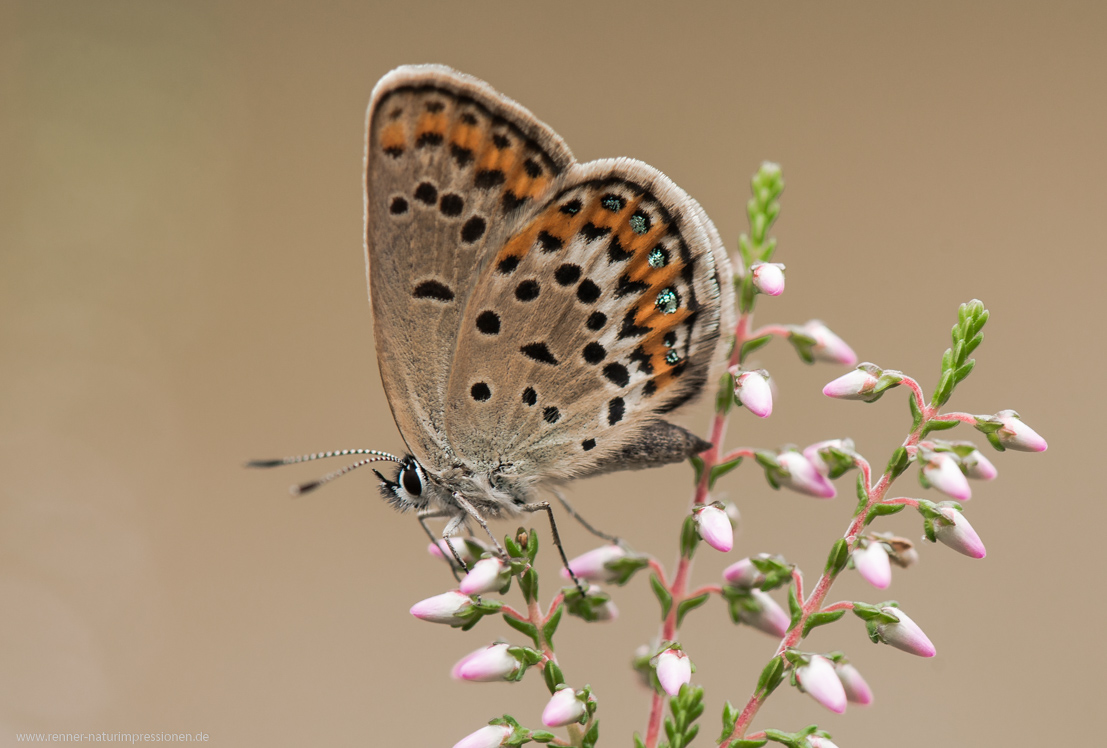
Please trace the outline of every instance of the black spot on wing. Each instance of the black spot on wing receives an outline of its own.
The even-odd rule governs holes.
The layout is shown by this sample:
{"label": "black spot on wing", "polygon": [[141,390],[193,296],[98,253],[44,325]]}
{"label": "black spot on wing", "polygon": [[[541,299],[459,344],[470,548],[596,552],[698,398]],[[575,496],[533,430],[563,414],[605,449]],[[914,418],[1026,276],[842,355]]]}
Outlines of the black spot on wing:
{"label": "black spot on wing", "polygon": [[479,382],[471,386],[471,397],[478,402],[484,402],[491,398],[491,390],[487,383]]}
{"label": "black spot on wing", "polygon": [[579,284],[577,291],[577,296],[580,301],[586,304],[592,304],[601,296],[601,290],[591,279],[586,279]]}
{"label": "black spot on wing", "polygon": [[435,147],[441,145],[444,139],[442,134],[433,132],[423,132],[416,140],[415,144],[416,148]]}
{"label": "black spot on wing", "polygon": [[611,228],[598,226],[589,221],[584,224],[580,229],[579,234],[584,237],[587,243],[603,237],[611,232]]}
{"label": "black spot on wing", "polygon": [[563,240],[543,230],[538,233],[537,240],[539,244],[544,252],[553,252],[562,249],[563,245]]}
{"label": "black spot on wing", "polygon": [[494,312],[490,310],[482,311],[476,319],[476,325],[479,331],[486,335],[494,335],[500,333],[501,323],[499,316]]}
{"label": "black spot on wing", "polygon": [[617,397],[608,402],[608,421],[609,425],[614,425],[622,420],[625,414],[625,401],[621,398]]}
{"label": "black spot on wing", "polygon": [[557,422],[560,418],[560,413],[558,408],[554,406],[548,406],[543,411],[543,419],[547,422],[552,424]]}
{"label": "black spot on wing", "polygon": [[537,401],[537,393],[533,388],[527,387],[522,394],[522,402],[529,406],[535,405]]}
{"label": "black spot on wing", "polygon": [[477,171],[473,181],[477,187],[483,189],[489,189],[502,184],[505,180],[504,172],[500,170],[486,170]]}
{"label": "black spot on wing", "polygon": [[430,299],[443,302],[448,302],[454,300],[454,294],[450,288],[444,284],[436,280],[428,280],[420,283],[415,287],[412,293],[414,298],[425,299]]}
{"label": "black spot on wing", "polygon": [[535,361],[549,365],[558,365],[558,361],[550,351],[546,343],[542,342],[536,342],[521,346],[520,351],[527,357]]}
{"label": "black spot on wing", "polygon": [[602,312],[597,311],[592,313],[587,320],[586,325],[590,330],[596,331],[601,329],[607,324],[607,316]]}
{"label": "black spot on wing", "polygon": [[625,387],[629,382],[629,373],[626,367],[619,363],[610,363],[605,366],[603,370],[604,376],[611,382],[620,387]]}
{"label": "black spot on wing", "polygon": [[473,216],[462,226],[461,233],[462,240],[467,243],[472,243],[480,239],[484,234],[486,227],[486,222],[481,216]]}
{"label": "black spot on wing", "polygon": [[473,151],[456,144],[451,144],[450,149],[451,154],[459,168],[463,168],[473,161],[474,157]]}
{"label": "black spot on wing", "polygon": [[606,350],[599,342],[590,342],[582,349],[582,355],[586,362],[593,365],[601,363],[606,356]]}

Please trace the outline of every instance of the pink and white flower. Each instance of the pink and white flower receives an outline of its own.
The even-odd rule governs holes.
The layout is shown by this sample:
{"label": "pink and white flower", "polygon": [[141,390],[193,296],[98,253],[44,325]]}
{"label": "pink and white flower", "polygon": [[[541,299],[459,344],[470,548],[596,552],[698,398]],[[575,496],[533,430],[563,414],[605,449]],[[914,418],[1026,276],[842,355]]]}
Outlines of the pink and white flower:
{"label": "pink and white flower", "polygon": [[805,333],[815,339],[816,343],[812,352],[816,359],[833,363],[852,365],[857,364],[857,357],[853,350],[844,341],[818,320],[813,320],[806,323],[802,328]]}
{"label": "pink and white flower", "polygon": [[932,487],[945,494],[961,501],[969,500],[971,496],[971,488],[956,459],[949,452],[931,452],[926,456],[926,460],[922,467],[923,474]]}
{"label": "pink and white flower", "polygon": [[682,650],[670,648],[661,653],[657,659],[656,670],[658,679],[664,691],[670,696],[675,697],[679,692],[681,687],[691,681],[691,661]]}
{"label": "pink and white flower", "polygon": [[[748,557],[738,561],[724,569],[723,576],[726,582],[732,586],[742,588],[751,588],[760,585],[765,579],[765,575],[752,563],[754,562]],[[766,558],[769,554],[759,554]]]}
{"label": "pink and white flower", "polygon": [[469,595],[474,595],[497,591],[503,588],[510,575],[510,570],[499,557],[489,557],[477,561],[460,583],[459,588],[462,593]]}
{"label": "pink and white flower", "polygon": [[823,394],[829,397],[846,400],[858,400],[867,401],[872,399],[874,389],[878,383],[878,378],[868,371],[859,368],[851,371],[833,380],[822,388]]}
{"label": "pink and white flower", "polygon": [[473,555],[470,549],[470,543],[485,549],[484,544],[473,538],[465,538],[458,536],[453,536],[448,539],[441,539],[428,545],[428,554],[446,560],[455,565],[456,560],[450,550],[451,545],[457,552],[459,557],[467,564],[472,564],[478,557]]}
{"label": "pink and white flower", "polygon": [[[578,579],[591,582],[609,582],[618,578],[620,573],[606,567],[610,563],[620,560],[628,555],[625,549],[615,544],[608,544],[587,552],[569,561],[569,567]],[[571,579],[567,569],[561,568],[561,574],[564,579]]]}
{"label": "pink and white flower", "polygon": [[851,553],[854,566],[860,576],[877,589],[886,589],[891,583],[891,567],[889,555],[883,543],[871,541],[864,547],[858,547]]}
{"label": "pink and white flower", "polygon": [[421,601],[412,606],[409,612],[417,618],[434,623],[440,623],[452,625],[462,623],[465,619],[458,614],[464,613],[473,603],[470,597],[457,590],[453,590]]}
{"label": "pink and white flower", "polygon": [[503,680],[516,673],[521,664],[508,650],[510,645],[504,642],[498,642],[473,652],[458,661],[451,670],[452,677],[456,679],[477,682],[491,682]]}
{"label": "pink and white flower", "polygon": [[836,496],[836,490],[834,486],[803,454],[793,451],[784,451],[777,456],[777,461],[786,472],[781,479],[782,485],[798,492],[819,498],[832,498]]}
{"label": "pink and white flower", "polygon": [[564,687],[555,692],[544,709],[541,718],[543,724],[548,727],[560,727],[579,722],[586,712],[586,705],[571,687]]}
{"label": "pink and white flower", "polygon": [[779,263],[754,263],[751,269],[753,286],[761,293],[771,296],[778,296],[783,293],[785,285],[784,265]]}
{"label": "pink and white flower", "polygon": [[818,442],[805,447],[802,453],[815,468],[818,472],[824,476],[829,476],[830,468],[820,452],[824,449],[833,448],[846,452],[853,452],[854,448],[854,443],[849,439],[835,439]]}
{"label": "pink and white flower", "polygon": [[992,480],[998,475],[998,471],[990,461],[978,450],[975,449],[964,457],[961,458],[961,468],[968,478],[978,480]]}
{"label": "pink and white flower", "polygon": [[892,607],[882,607],[882,611],[898,617],[899,621],[894,623],[878,623],[876,629],[882,642],[903,651],[923,657],[933,657],[937,653],[933,644],[921,629],[908,615],[898,608]]}
{"label": "pink and white flower", "polygon": [[997,438],[1004,448],[1017,451],[1034,452],[1045,452],[1048,446],[1046,440],[1022,421],[1020,416],[1014,410],[1007,410],[997,413],[996,417],[1003,425],[996,433]]}
{"label": "pink and white flower", "polygon": [[873,695],[869,686],[860,673],[851,663],[835,663],[835,671],[843,687],[848,701],[859,705],[870,705],[873,700]]}
{"label": "pink and white flower", "polygon": [[806,738],[809,748],[839,748],[828,738],[815,735],[810,735]]}
{"label": "pink and white flower", "polygon": [[733,546],[734,537],[731,522],[725,511],[715,505],[707,505],[695,511],[694,516],[699,535],[711,547],[722,552],[729,552]]}
{"label": "pink and white flower", "polygon": [[513,735],[514,730],[509,725],[488,725],[463,738],[455,744],[452,748],[497,748]]}
{"label": "pink and white flower", "polygon": [[831,711],[841,714],[845,712],[847,703],[846,693],[831,661],[821,655],[813,655],[808,663],[797,668],[796,673],[796,680],[804,691],[819,703]]}
{"label": "pink and white flower", "polygon": [[738,609],[738,616],[741,621],[777,638],[783,637],[787,632],[790,626],[791,618],[784,610],[768,593],[756,588],[749,591],[755,606],[756,610],[748,610],[744,605]]}
{"label": "pink and white flower", "polygon": [[756,371],[744,371],[734,372],[734,393],[739,402],[752,413],[761,418],[765,418],[772,414],[772,391],[768,381],[768,374],[763,370]]}
{"label": "pink and white flower", "polygon": [[935,520],[934,525],[935,536],[937,540],[960,553],[977,559],[986,557],[986,549],[979,536],[961,512],[949,505],[938,509],[946,521]]}

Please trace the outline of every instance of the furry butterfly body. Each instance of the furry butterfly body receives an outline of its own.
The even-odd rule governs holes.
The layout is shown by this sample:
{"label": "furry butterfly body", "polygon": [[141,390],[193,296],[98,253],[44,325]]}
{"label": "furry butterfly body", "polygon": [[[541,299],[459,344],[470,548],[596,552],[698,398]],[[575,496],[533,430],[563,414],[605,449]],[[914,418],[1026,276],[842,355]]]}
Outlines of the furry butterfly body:
{"label": "furry butterfly body", "polygon": [[398,67],[376,85],[368,108],[365,171],[366,264],[378,361],[386,396],[409,452],[393,481],[382,477],[382,492],[396,507],[461,518],[466,512],[487,517],[513,514],[534,500],[538,487],[605,472],[654,466],[682,460],[710,445],[662,417],[701,391],[720,347],[720,330],[730,327],[732,272],[717,232],[699,204],[653,167],[627,158],[577,163],[559,136],[525,109],[481,81],[443,66]]}

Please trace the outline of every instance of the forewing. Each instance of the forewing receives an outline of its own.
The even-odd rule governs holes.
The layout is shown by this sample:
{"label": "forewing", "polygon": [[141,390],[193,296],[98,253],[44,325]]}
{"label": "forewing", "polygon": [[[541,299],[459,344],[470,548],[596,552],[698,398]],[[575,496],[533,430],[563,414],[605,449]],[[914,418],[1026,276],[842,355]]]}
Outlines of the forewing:
{"label": "forewing", "polygon": [[556,180],[574,160],[558,136],[521,107],[478,80],[441,66],[406,66],[388,73],[375,87],[368,110],[365,182],[366,261],[377,353],[383,384],[399,430],[421,463],[434,468],[453,461],[445,415],[449,374],[461,317],[485,253],[498,253],[508,235],[540,204],[546,200]]}
{"label": "forewing", "polygon": [[720,326],[727,320],[732,300],[730,267],[718,235],[700,206],[663,174],[641,162],[617,158],[570,167],[547,202],[513,233],[483,270],[458,331],[458,347],[450,380],[446,426],[457,454],[475,468],[538,478],[564,479],[604,470],[664,414],[701,392],[719,348]]}

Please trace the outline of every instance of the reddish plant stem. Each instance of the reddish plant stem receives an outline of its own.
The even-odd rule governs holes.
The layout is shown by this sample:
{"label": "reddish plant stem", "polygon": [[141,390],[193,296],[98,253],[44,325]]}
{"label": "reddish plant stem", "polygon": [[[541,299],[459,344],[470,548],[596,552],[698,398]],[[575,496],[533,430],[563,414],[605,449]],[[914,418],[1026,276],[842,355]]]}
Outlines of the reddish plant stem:
{"label": "reddish plant stem", "polygon": [[822,608],[820,612],[833,612],[839,610],[852,610],[854,606],[853,602],[847,601],[841,601]]}
{"label": "reddish plant stem", "polygon": [[693,598],[698,597],[704,594],[722,594],[722,585],[705,585],[687,594],[685,598]]}
{"label": "reddish plant stem", "polygon": [[917,508],[919,503],[917,499],[902,497],[896,497],[898,498],[887,499],[882,502],[883,504],[890,505],[897,505],[902,504],[910,507]]}
{"label": "reddish plant stem", "polygon": [[749,448],[739,448],[727,454],[718,460],[720,465],[739,457],[755,457],[756,453],[756,450]]}
{"label": "reddish plant stem", "polygon": [[[800,619],[787,633],[775,652],[774,657],[797,645],[802,638],[804,626],[809,617],[822,609],[822,605],[836,577],[834,570],[827,570],[820,578],[815,588],[803,604]],[[850,553],[855,548],[869,511],[875,504],[881,503],[893,479],[890,472],[885,471],[875,488],[866,480],[868,499],[866,504],[852,519],[844,535]],[[720,744],[720,748],[727,748],[734,741],[742,738],[768,694],[755,692],[747,702],[730,735]],[[925,424],[936,415],[936,409],[923,404],[920,408],[923,416],[919,424],[901,445],[909,449],[917,445]],[[835,603],[832,608],[844,607],[845,603]],[[912,388],[917,393],[921,392],[917,384]]]}
{"label": "reddish plant stem", "polygon": [[942,421],[958,421],[972,425],[974,425],[979,421],[976,417],[970,414],[958,412],[950,412],[935,417],[931,420]]}
{"label": "reddish plant stem", "polygon": [[[700,455],[704,464],[694,495],[693,508],[706,503],[708,497],[711,471],[720,461],[727,424],[726,413],[717,410],[712,421],[709,440],[712,446]],[[686,594],[687,583],[691,572],[692,560],[681,555],[672,583],[666,587],[672,596],[672,606],[661,627],[660,642],[674,642],[677,632],[677,609],[680,602],[690,596]],[[660,694],[655,693],[652,699],[645,743],[647,748],[656,748],[662,720],[664,700]],[[727,369],[740,364],[742,347],[747,340],[753,313],[744,313],[739,317],[734,332],[734,345],[727,364]]]}
{"label": "reddish plant stem", "polygon": [[748,339],[752,340],[766,335],[770,335],[787,338],[792,334],[791,330],[787,327],[780,325],[766,325],[749,334]]}

